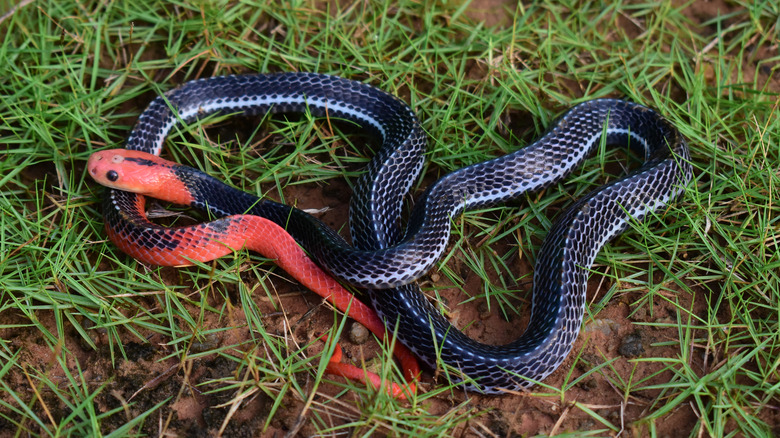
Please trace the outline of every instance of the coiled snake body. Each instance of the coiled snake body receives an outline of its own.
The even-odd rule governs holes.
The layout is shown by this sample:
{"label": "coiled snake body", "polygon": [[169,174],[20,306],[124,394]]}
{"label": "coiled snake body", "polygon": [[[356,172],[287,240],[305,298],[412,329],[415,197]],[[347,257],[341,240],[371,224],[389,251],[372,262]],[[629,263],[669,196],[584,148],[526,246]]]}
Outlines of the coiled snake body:
{"label": "coiled snake body", "polygon": [[[382,145],[354,189],[349,222],[354,248],[317,219],[297,209],[237,191],[195,170],[180,176],[193,194],[192,206],[209,210],[215,216],[246,214],[263,216],[284,227],[319,264],[341,281],[366,289],[372,305],[391,332],[397,328],[398,339],[430,366],[435,367],[438,358],[480,391],[490,393],[529,387],[555,370],[571,349],[582,322],[588,271],[601,247],[628,227],[631,218],[639,220],[681,195],[692,174],[686,142],[676,128],[652,110],[620,100],[603,99],[582,103],[569,110],[536,142],[513,153],[452,172],[433,184],[415,205],[405,232],[399,228],[403,198],[421,172],[426,139],[417,119],[405,102],[368,85],[332,76],[304,73],[218,77],[188,82],[158,98],[140,115],[125,148],[159,154],[166,136],[177,123],[216,113],[309,112],[316,116],[350,119],[376,135]],[[524,334],[514,342],[501,346],[484,345],[466,337],[442,317],[411,282],[427,272],[441,256],[449,240],[451,220],[466,209],[501,203],[558,182],[578,166],[605,135],[607,143],[628,145],[646,157],[643,166],[629,175],[600,188],[581,199],[560,215],[541,246],[535,268],[531,320]],[[112,190],[103,207],[108,227],[138,245],[175,251],[182,237],[173,233],[153,234],[130,225],[138,204],[133,193]]]}

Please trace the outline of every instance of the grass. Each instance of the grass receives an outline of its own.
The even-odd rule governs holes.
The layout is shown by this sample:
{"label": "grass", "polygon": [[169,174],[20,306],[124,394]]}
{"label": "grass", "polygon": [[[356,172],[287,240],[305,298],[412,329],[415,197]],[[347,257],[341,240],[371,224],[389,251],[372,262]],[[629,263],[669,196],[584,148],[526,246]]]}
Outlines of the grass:
{"label": "grass", "polygon": [[[539,434],[768,436],[777,433],[780,420],[780,271],[778,190],[780,186],[778,4],[772,0],[707,4],[720,12],[699,12],[696,2],[545,2],[489,7],[483,2],[263,2],[43,1],[0,4],[0,334],[0,436],[125,436],[193,433],[422,436]],[[689,140],[696,176],[684,198],[606,247],[596,261],[584,334],[562,369],[531,394],[493,398],[467,397],[438,380],[408,402],[396,402],[376,392],[323,375],[325,357],[310,332],[345,327],[345,321],[301,291],[273,266],[255,255],[240,253],[211,264],[181,270],[149,268],[127,258],[105,239],[98,201],[103,192],[86,177],[83,166],[93,150],[120,146],[141,110],[155,96],[187,80],[221,74],[278,71],[317,71],[365,81],[401,97],[415,109],[430,137],[425,183],[451,170],[515,150],[538,136],[566,107],[591,98],[615,96],[647,104],[671,119]],[[169,139],[165,154],[248,190],[293,203],[306,187],[347,187],[338,181],[357,176],[371,154],[350,126],[306,118],[275,117],[268,121],[212,119],[191,125]],[[611,171],[632,163],[622,154],[605,149],[562,184],[506,207],[470,212],[456,222],[452,248],[439,267],[440,280],[423,283],[432,296],[468,298],[462,307],[450,300],[448,312],[483,302],[509,319],[525,311],[532,262],[557,210],[609,179]],[[587,332],[623,308],[625,330],[645,333],[646,352],[628,360]],[[476,19],[484,12],[498,21],[486,24]],[[186,417],[188,404],[200,406],[195,417]],[[376,361],[391,362],[386,351]],[[380,367],[397,380],[391,367]]]}

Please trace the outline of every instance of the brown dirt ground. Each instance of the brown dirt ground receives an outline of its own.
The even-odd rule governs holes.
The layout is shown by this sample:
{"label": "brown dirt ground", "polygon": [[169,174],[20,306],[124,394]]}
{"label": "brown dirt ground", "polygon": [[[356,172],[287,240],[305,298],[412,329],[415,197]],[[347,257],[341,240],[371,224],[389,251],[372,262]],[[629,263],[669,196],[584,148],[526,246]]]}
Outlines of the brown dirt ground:
{"label": "brown dirt ground", "polygon": [[[110,382],[109,390],[103,391],[95,401],[99,411],[115,408],[132,400],[136,405],[126,413],[128,418],[171,396],[177,397],[175,403],[160,416],[147,421],[147,434],[163,432],[168,436],[213,436],[228,416],[228,409],[216,406],[230,401],[232,395],[207,395],[208,387],[195,387],[201,381],[232,375],[237,371],[231,361],[214,356],[189,361],[183,370],[175,359],[163,359],[172,352],[160,335],[140,332],[148,337],[144,343],[130,333],[122,334],[129,358],[113,364],[108,349],[109,341],[105,332],[94,335],[97,351],[78,339],[82,337],[71,327],[63,344],[82,367],[81,373],[85,381],[95,384]],[[524,394],[488,397],[457,393],[449,398],[439,397],[425,407],[434,415],[447,413],[470,396],[469,410],[490,411],[455,431],[453,436],[515,436],[589,430],[603,427],[573,403],[579,403],[594,410],[614,424],[626,425],[629,436],[646,436],[647,429],[629,429],[633,420],[647,414],[658,391],[647,391],[626,396],[607,379],[590,377],[567,391],[564,399],[531,397]],[[667,301],[655,302],[652,314],[630,307],[640,298],[638,293],[619,293],[598,315],[598,320],[588,320],[572,351],[583,353],[579,358],[571,355],[545,383],[558,387],[596,365],[615,359],[606,375],[639,380],[659,371],[658,365],[632,362],[617,350],[630,337],[641,340],[644,356],[677,358],[680,352],[673,347],[659,347],[651,345],[679,337],[676,329],[638,326],[634,322],[662,322],[676,320],[676,308]],[[291,342],[304,343],[333,325],[332,311],[311,293],[303,293],[292,281],[279,281],[276,287],[278,309],[265,297],[256,297],[269,332],[291,337]],[[452,306],[452,320],[458,327],[471,323],[467,334],[481,341],[498,344],[509,342],[521,334],[524,321],[506,321],[496,313],[486,316],[479,309],[479,302]],[[332,207],[322,218],[335,228],[344,225],[349,190],[345,182],[326,185],[292,186],[285,192],[285,199],[296,199],[300,208]],[[40,333],[27,331],[21,326],[0,331],[0,337],[11,340],[14,350],[21,352],[20,362],[34,368],[47,370],[54,381],[66,382],[66,375],[53,359],[55,355],[40,337]],[[270,400],[261,394],[247,400],[231,415],[224,436],[258,436],[270,408]],[[312,435],[315,431],[304,419],[308,414],[303,401],[288,396],[286,412],[277,414],[264,436]],[[659,436],[688,435],[696,421],[695,411],[683,405],[657,423]],[[491,25],[508,21],[501,6],[511,2],[500,0],[474,0],[472,4],[473,15]],[[721,0],[693,2],[686,11],[695,22],[704,22],[719,12],[728,13],[733,6]],[[693,370],[702,373],[720,359],[718,352],[706,351],[706,346],[692,345]],[[216,335],[203,348],[234,344],[249,339],[248,330],[236,328]],[[674,296],[681,307],[706,319],[706,300],[680,292]],[[370,343],[358,346],[344,341],[347,357],[374,357],[377,349]],[[469,298],[454,288],[447,288],[444,280],[428,277],[427,281],[446,288],[441,292],[449,303],[458,303]],[[11,373],[7,385],[28,392],[31,386],[24,373]],[[245,315],[240,307],[231,307],[228,313],[229,325],[240,327]],[[38,312],[41,322],[56,334],[56,322],[50,313]],[[218,328],[227,324],[207,312],[204,328]],[[591,302],[600,299],[598,277],[589,286],[588,297]],[[669,371],[651,377],[647,384],[662,384],[671,380]],[[173,268],[162,272],[167,283],[176,284],[181,279]],[[26,323],[25,318],[5,315],[5,327]],[[478,277],[466,274],[466,289],[479,290]],[[53,417],[67,415],[66,408],[52,402]],[[436,384],[428,372],[422,379],[422,391]],[[744,68],[746,77],[752,77],[756,68],[752,63]],[[526,260],[519,260],[519,268],[526,273],[531,268]],[[217,307],[223,296],[212,292],[211,302]],[[458,272],[466,272],[455,256],[452,267]],[[346,402],[340,415],[356,415]],[[337,413],[322,406],[323,416]],[[335,389],[324,388],[323,392],[335,394]],[[780,90],[776,78],[772,88]],[[778,423],[780,418],[766,419]],[[353,395],[343,396],[348,402]]]}

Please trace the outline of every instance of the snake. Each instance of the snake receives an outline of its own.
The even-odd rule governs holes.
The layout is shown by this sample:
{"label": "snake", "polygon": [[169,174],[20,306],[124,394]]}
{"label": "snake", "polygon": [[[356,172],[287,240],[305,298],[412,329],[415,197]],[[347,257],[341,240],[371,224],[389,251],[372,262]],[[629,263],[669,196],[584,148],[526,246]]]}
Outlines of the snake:
{"label": "snake", "polygon": [[[527,389],[546,378],[559,367],[573,347],[583,322],[588,274],[601,248],[636,222],[663,209],[682,194],[694,174],[686,139],[672,123],[651,108],[619,99],[593,99],[576,104],[562,114],[536,141],[511,153],[452,171],[431,184],[417,200],[402,227],[403,202],[423,170],[427,136],[413,110],[401,99],[363,82],[320,73],[285,73],[220,76],[190,81],[157,97],[139,117],[127,139],[125,149],[160,156],[166,136],[178,125],[216,114],[264,115],[268,113],[307,113],[315,117],[348,120],[360,126],[377,145],[377,151],[352,189],[349,223],[351,243],[319,219],[299,209],[235,189],[201,171],[179,165],[172,172],[189,194],[179,201],[219,218],[254,216],[265,218],[285,230],[322,269],[343,283],[361,289],[389,331],[430,369],[441,364],[452,382],[488,395]],[[414,282],[432,269],[447,249],[453,221],[466,210],[501,204],[564,181],[601,143],[626,147],[643,158],[643,164],[628,174],[588,193],[559,214],[540,246],[534,268],[531,314],[527,328],[516,340],[505,345],[483,344],[458,331],[429,301]],[[191,264],[200,240],[223,243],[236,228],[218,220],[172,232],[135,222],[143,213],[142,195],[118,189],[109,189],[102,208],[109,237],[124,251],[161,265]],[[117,180],[117,171],[102,169],[103,180]],[[240,244],[221,244],[231,250],[242,249]],[[203,234],[196,238],[187,233],[198,228]],[[184,247],[195,248],[182,257]]]}

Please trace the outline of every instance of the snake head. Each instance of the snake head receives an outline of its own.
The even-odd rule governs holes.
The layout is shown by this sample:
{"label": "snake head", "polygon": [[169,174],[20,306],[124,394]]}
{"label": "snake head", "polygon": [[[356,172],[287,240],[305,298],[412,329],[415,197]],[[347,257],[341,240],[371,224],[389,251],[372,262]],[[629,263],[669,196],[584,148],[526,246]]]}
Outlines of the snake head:
{"label": "snake head", "polygon": [[192,197],[189,191],[174,171],[178,164],[145,152],[122,149],[113,149],[95,152],[90,157],[87,164],[87,169],[90,175],[98,184],[111,188],[136,193],[179,204],[189,205],[192,201]]}

